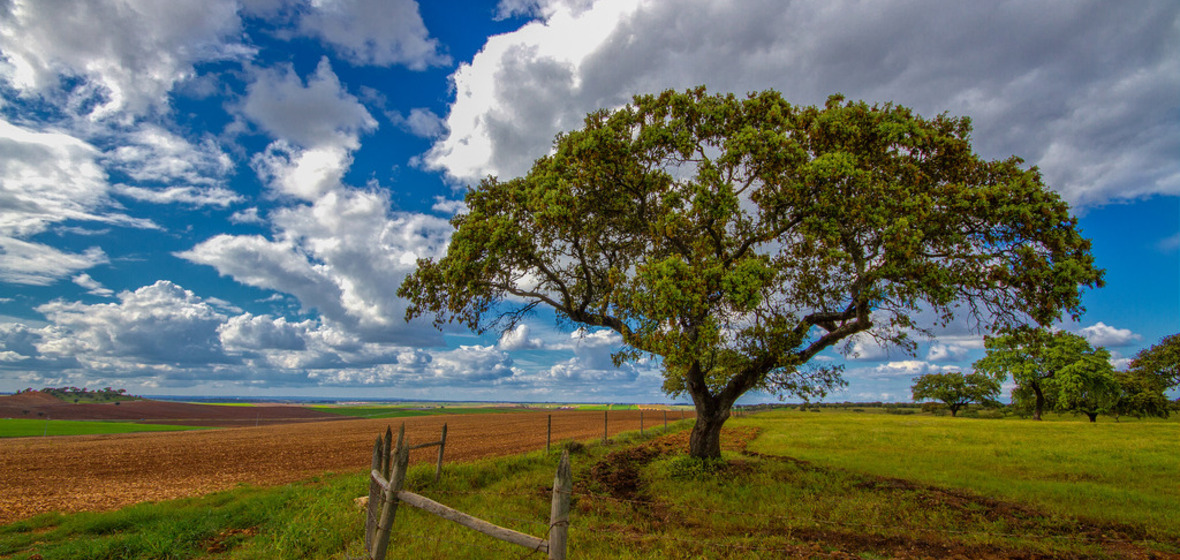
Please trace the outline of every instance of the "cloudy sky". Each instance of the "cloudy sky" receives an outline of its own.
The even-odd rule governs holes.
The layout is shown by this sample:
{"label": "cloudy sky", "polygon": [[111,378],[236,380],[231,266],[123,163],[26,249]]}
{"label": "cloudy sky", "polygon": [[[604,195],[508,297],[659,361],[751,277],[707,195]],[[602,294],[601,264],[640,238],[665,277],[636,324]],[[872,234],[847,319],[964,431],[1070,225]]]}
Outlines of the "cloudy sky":
{"label": "cloudy sky", "polygon": [[[727,0],[424,2],[409,0],[0,0],[0,392],[43,386],[116,386],[140,394],[663,402],[657,363],[611,365],[617,335],[560,328],[544,313],[501,337],[402,321],[406,304],[394,293],[417,259],[443,253],[466,186],[489,174],[507,178],[522,174],[548,150],[556,132],[578,127],[587,111],[622,106],[634,94],[705,85],[713,92],[779,91],[796,104],[821,104],[830,93],[973,118],[975,147],[987,158],[1019,156],[1042,170],[1049,184],[1072,204],[1109,285],[1086,294],[1083,320],[1058,325],[1110,349],[1120,362],[1180,328],[1180,5],[1173,0],[970,2],[935,0]],[[845,362],[849,388],[834,400],[908,400],[911,377],[932,371],[965,370],[981,355],[982,335],[968,325],[950,325],[909,355],[860,340],[824,358]]]}

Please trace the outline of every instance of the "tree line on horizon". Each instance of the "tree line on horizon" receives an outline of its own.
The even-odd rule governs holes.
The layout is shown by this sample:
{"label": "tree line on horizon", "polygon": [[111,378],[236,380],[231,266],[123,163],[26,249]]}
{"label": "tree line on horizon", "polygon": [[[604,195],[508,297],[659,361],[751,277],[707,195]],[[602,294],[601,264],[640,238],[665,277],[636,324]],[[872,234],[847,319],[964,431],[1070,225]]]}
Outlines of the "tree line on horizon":
{"label": "tree line on horizon", "polygon": [[1180,408],[1180,399],[1170,402],[1165,393],[1169,390],[1180,386],[1180,334],[1168,335],[1157,344],[1138,353],[1124,371],[1116,371],[1105,348],[1092,346],[1081,336],[1063,331],[1053,331],[1042,328],[1016,328],[1002,331],[985,339],[986,356],[973,363],[973,373],[949,372],[917,376],[911,389],[914,401],[938,401],[954,416],[963,408],[973,403],[988,407],[997,407],[1002,383],[1010,377],[1016,386],[1011,393],[1012,408],[1041,420],[1045,411],[1085,414],[1092,423],[1101,415],[1167,418],[1173,409]]}

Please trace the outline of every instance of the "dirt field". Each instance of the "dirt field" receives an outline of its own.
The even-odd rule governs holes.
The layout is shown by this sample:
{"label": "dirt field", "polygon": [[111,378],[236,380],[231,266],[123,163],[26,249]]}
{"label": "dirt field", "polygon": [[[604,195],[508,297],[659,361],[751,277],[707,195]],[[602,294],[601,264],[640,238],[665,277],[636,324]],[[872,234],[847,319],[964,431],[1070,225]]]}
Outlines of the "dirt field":
{"label": "dirt field", "polygon": [[309,407],[280,405],[226,406],[151,400],[126,401],[106,403],[68,403],[39,392],[7,396],[0,396],[0,418],[48,418],[56,420],[113,420],[182,425],[213,426],[217,427],[248,426],[315,421],[340,420],[340,416],[315,410]]}
{"label": "dirt field", "polygon": [[[390,425],[398,426],[403,419],[377,419],[306,423],[187,432],[7,439],[0,441],[0,525],[49,511],[73,512],[116,509],[133,503],[172,499],[228,489],[240,483],[270,485],[291,482],[326,472],[365,472],[370,464],[373,441]],[[510,414],[431,416],[404,419],[410,443],[436,441],[444,422],[448,424],[447,461],[459,461],[540,449],[545,445],[547,413],[542,411]],[[602,412],[553,411],[553,440],[601,438],[603,427]],[[611,434],[640,428],[640,411],[611,411],[609,425]],[[429,460],[438,450],[431,448],[414,451],[413,461]],[[645,415],[648,428],[662,423],[663,415],[649,411]]]}

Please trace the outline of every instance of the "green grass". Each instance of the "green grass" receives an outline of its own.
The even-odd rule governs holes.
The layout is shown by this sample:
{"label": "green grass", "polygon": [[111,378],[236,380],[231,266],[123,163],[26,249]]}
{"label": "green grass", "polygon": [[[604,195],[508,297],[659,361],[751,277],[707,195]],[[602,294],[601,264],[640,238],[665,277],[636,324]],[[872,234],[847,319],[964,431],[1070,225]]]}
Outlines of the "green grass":
{"label": "green grass", "polygon": [[[1104,424],[963,419],[828,412],[775,412],[731,420],[722,443],[748,442],[749,455],[727,450],[723,461],[702,462],[682,455],[686,421],[673,426],[678,442],[644,439],[633,433],[620,435],[611,446],[579,445],[572,456],[574,480],[569,557],[578,559],[799,558],[857,558],[934,557],[1145,558],[1156,552],[1180,554],[1180,526],[1171,522],[1177,506],[1175,447],[1178,421]],[[367,493],[366,475],[355,472],[267,489],[249,487],[192,499],[141,505],[110,513],[42,516],[0,528],[0,558],[89,559],[189,558],[248,559],[277,558],[345,559],[363,557],[363,515],[354,508],[353,499]],[[536,453],[447,465],[441,483],[433,483],[433,465],[412,466],[405,488],[502,526],[537,536],[546,535],[556,454]],[[487,559],[534,557],[525,551],[408,507],[401,507],[394,527],[390,558],[462,558]],[[1117,486],[1128,496],[1123,507],[1106,507]]]}
{"label": "green grass", "polygon": [[0,419],[0,438],[19,437],[52,436],[132,433],[138,432],[177,431],[201,429],[208,429],[199,427],[149,424],[140,424],[128,422],[75,421],[59,420],[16,419]]}
{"label": "green grass", "polygon": [[917,415],[907,416],[777,411],[737,421],[766,430],[750,449],[762,453],[789,456],[843,469],[975,491],[988,496],[1034,504],[1057,514],[1153,526],[1174,538],[1180,538],[1180,436],[1180,423],[1176,417],[1167,421],[1109,420],[1089,424],[1084,417],[1052,416],[1049,421],[1037,422],[1025,419],[988,420]]}

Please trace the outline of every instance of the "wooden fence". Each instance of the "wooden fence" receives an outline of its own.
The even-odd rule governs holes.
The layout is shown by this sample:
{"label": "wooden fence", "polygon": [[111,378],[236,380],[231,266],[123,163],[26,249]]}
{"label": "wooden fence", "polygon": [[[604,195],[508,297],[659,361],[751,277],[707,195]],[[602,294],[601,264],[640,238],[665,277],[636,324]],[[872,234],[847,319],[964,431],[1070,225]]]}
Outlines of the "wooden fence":
{"label": "wooden fence", "polygon": [[371,560],[384,560],[399,504],[404,503],[506,542],[541,552],[546,552],[550,560],[565,560],[569,521],[569,508],[572,483],[568,450],[564,451],[556,473],[552,492],[550,526],[547,538],[540,538],[498,526],[402,489],[408,465],[410,449],[439,445],[439,461],[436,470],[436,482],[440,474],[446,433],[445,424],[440,442],[410,446],[405,437],[404,423],[399,430],[396,447],[393,446],[391,428],[387,430],[384,438],[378,437],[374,447],[367,512],[365,546]]}

